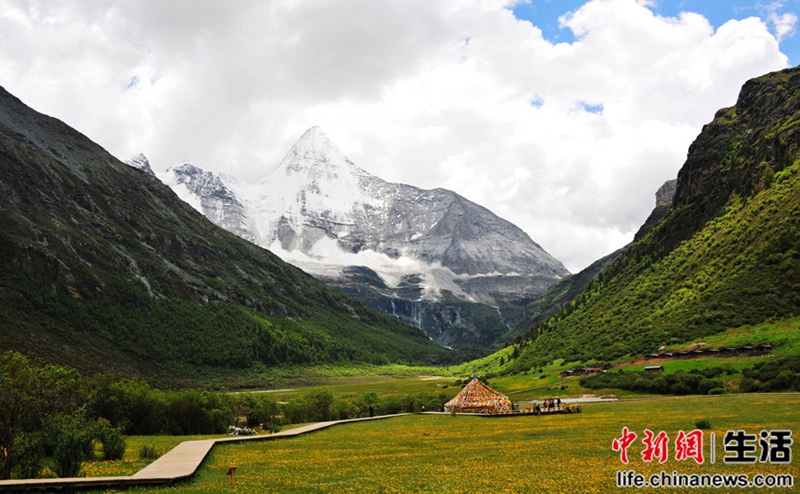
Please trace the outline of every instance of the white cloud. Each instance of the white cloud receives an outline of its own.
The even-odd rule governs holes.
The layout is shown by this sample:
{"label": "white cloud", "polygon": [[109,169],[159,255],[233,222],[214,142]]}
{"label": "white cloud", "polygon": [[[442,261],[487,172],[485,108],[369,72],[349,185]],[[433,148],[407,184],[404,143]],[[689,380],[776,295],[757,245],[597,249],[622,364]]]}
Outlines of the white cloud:
{"label": "white cloud", "polygon": [[770,12],[768,19],[773,26],[776,38],[779,42],[785,38],[794,34],[795,30],[795,26],[797,23],[798,19],[797,15],[790,13],[778,14],[774,12]]}
{"label": "white cloud", "polygon": [[[629,241],[654,204],[654,193],[664,180],[675,177],[692,139],[718,108],[731,105],[746,79],[787,66],[777,42],[792,33],[797,19],[790,14],[769,16],[769,26],[757,17],[728,22],[715,31],[705,17],[687,12],[673,19],[654,14],[647,1],[595,0],[562,17],[562,26],[573,31],[577,39],[573,44],[551,44],[531,23],[515,19],[504,1],[351,1],[293,0],[269,2],[240,0],[234,4],[218,1],[59,2],[8,0],[0,7],[0,83],[33,107],[66,121],[123,159],[143,150],[158,170],[187,158],[253,181],[266,175],[307,127],[318,124],[361,167],[383,178],[429,188],[447,186],[516,223],[574,272]],[[581,105],[602,106],[600,113],[589,113]]]}

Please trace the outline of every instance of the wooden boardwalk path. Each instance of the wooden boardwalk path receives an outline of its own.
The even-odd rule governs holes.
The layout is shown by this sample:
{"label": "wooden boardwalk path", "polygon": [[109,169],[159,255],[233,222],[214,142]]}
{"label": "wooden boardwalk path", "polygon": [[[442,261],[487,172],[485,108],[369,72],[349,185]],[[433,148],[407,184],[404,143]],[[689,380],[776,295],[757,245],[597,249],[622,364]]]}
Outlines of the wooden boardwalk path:
{"label": "wooden boardwalk path", "polygon": [[321,422],[268,435],[226,437],[214,439],[186,441],[180,444],[140,471],[130,476],[33,479],[0,480],[0,492],[8,492],[26,490],[48,490],[63,489],[67,491],[83,489],[97,489],[107,487],[123,488],[139,485],[168,485],[188,479],[196,472],[214,445],[229,442],[260,441],[292,437],[340,424],[384,419],[407,414],[398,414],[355,419]]}

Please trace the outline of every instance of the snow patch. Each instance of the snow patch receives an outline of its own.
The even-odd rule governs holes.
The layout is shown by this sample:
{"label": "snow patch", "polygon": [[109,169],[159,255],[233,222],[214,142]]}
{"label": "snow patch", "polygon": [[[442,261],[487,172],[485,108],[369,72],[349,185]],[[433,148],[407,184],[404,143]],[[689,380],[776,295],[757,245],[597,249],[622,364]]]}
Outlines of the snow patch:
{"label": "snow patch", "polygon": [[389,288],[397,288],[404,278],[410,275],[417,275],[423,280],[421,286],[423,293],[420,300],[439,300],[444,289],[458,297],[471,301],[476,301],[458,285],[454,280],[471,278],[466,275],[457,275],[447,268],[438,263],[429,264],[404,256],[392,258],[383,253],[368,249],[354,253],[342,249],[336,240],[324,236],[315,243],[307,253],[297,250],[287,251],[281,247],[280,242],[276,240],[269,249],[285,261],[297,266],[313,275],[332,277],[340,277],[344,266],[364,266],[375,272]]}
{"label": "snow patch", "polygon": [[157,174],[156,176],[173,190],[179,198],[191,206],[196,210],[202,214],[204,213],[202,206],[202,199],[191,190],[189,188],[186,184],[179,183],[175,174],[173,168],[169,168],[166,172]]}

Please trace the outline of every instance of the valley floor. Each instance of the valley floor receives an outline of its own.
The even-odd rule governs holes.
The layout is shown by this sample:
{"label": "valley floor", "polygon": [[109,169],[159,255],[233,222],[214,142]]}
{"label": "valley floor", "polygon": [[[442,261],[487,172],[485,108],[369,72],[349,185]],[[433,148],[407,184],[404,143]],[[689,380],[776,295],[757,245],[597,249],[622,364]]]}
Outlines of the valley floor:
{"label": "valley floor", "polygon": [[[582,414],[519,417],[497,420],[471,416],[431,415],[405,415],[384,421],[347,424],[289,440],[219,445],[212,450],[191,482],[174,486],[168,491],[215,492],[228,487],[227,468],[233,465],[239,466],[235,474],[237,492],[574,492],[609,492],[616,488],[617,472],[632,471],[647,476],[665,471],[696,478],[717,476],[735,479],[744,475],[749,483],[759,475],[771,482],[785,482],[800,478],[797,441],[793,444],[774,440],[783,431],[791,431],[800,421],[800,393],[677,397],[584,404]],[[762,451],[755,438],[765,430],[776,453],[788,453],[782,461],[742,463],[728,462],[733,452],[724,448],[724,438],[730,431],[753,435],[754,452],[744,455],[757,457]],[[656,459],[644,460],[646,429],[668,437],[663,465]],[[702,461],[681,439],[682,433],[701,440]],[[614,449],[614,440],[624,440],[626,430],[637,436],[626,448]],[[710,428],[692,434],[701,420],[707,420]],[[621,460],[622,449],[627,452],[628,464]],[[733,488],[732,492],[746,492],[749,488]],[[696,492],[719,492],[710,488]]]}

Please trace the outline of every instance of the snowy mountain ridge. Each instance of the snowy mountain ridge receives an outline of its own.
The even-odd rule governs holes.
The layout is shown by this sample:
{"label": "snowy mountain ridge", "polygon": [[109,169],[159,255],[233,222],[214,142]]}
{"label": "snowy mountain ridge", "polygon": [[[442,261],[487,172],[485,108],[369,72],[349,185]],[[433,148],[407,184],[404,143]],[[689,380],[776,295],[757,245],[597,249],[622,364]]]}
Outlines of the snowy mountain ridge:
{"label": "snowy mountain ridge", "polygon": [[[499,302],[528,297],[541,293],[551,284],[568,273],[562,264],[546,252],[518,227],[451,191],[443,189],[424,190],[412,186],[387,182],[359,168],[317,127],[312,127],[300,138],[272,173],[254,184],[243,183],[228,175],[207,172],[187,162],[156,175],[183,199],[218,225],[272,251],[285,260],[334,285],[347,284],[357,294],[361,283],[367,283],[376,296],[419,302],[455,299],[494,306]],[[140,163],[147,158],[140,155],[128,163]]]}

